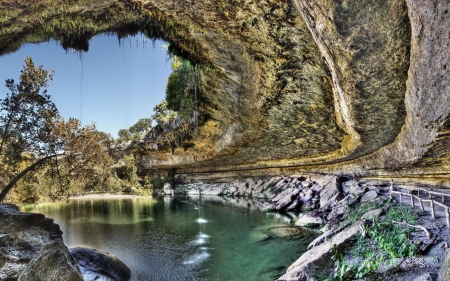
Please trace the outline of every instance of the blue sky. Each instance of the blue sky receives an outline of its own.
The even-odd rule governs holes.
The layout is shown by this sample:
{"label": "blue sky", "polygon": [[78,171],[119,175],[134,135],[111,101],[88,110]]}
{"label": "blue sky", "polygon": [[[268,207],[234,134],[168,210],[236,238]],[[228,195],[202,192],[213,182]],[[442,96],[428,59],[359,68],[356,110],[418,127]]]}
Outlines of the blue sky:
{"label": "blue sky", "polygon": [[[116,35],[108,35],[104,34],[91,39],[89,46],[89,51],[85,53],[66,51],[55,41],[37,44],[27,44],[15,53],[0,57],[0,81],[4,86],[4,80],[13,78],[17,83],[24,63],[24,58],[28,56],[32,57],[35,65],[43,65],[44,69],[56,71],[48,91],[64,119],[74,117],[80,119],[84,125],[95,122],[99,131],[110,133],[116,138],[119,129],[128,128],[141,118],[151,117],[153,107],[164,99],[167,79],[171,72],[171,61],[168,61],[164,46],[166,42],[160,41],[153,42],[140,35],[121,39],[120,45]],[[8,91],[6,87],[0,85],[0,98],[4,98]]]}

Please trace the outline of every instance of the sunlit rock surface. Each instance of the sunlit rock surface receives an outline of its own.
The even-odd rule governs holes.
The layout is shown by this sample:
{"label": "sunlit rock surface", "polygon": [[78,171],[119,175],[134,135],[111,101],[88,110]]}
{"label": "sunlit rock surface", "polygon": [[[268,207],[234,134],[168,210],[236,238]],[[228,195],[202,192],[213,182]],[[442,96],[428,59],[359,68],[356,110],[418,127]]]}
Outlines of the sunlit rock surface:
{"label": "sunlit rock surface", "polygon": [[449,45],[450,9],[448,2],[436,0],[416,1],[362,1],[304,0],[284,1],[266,0],[251,2],[240,0],[221,2],[205,0],[193,1],[135,1],[113,0],[30,3],[24,0],[0,2],[0,52],[9,53],[25,42],[41,42],[53,37],[61,41],[63,46],[87,50],[90,37],[103,32],[116,32],[121,36],[139,29],[154,37],[167,40],[176,54],[207,66],[202,75],[198,123],[194,126],[179,126],[185,138],[178,139],[176,132],[168,132],[157,141],[151,139],[136,156],[142,174],[156,175],[175,168],[178,181],[201,180],[222,181],[227,178],[287,174],[310,171],[425,180],[437,183],[449,183],[448,173],[450,164],[449,143],[450,121]]}
{"label": "sunlit rock surface", "polygon": [[36,281],[59,280],[84,281],[76,261],[71,255],[61,239],[59,239],[47,245],[31,260],[17,280],[20,281]]}
{"label": "sunlit rock surface", "polygon": [[82,274],[85,281],[97,280],[98,281],[128,281],[131,276],[131,271],[123,262],[113,255],[104,251],[83,247],[76,247],[69,250],[71,255],[75,258],[80,268]]}
{"label": "sunlit rock surface", "polygon": [[41,214],[35,214],[21,213],[16,205],[0,205],[0,279],[5,281],[10,280],[50,280],[46,278],[55,278],[51,280],[83,280],[78,267],[62,240],[62,232],[58,225],[54,224],[52,219],[46,218]]}

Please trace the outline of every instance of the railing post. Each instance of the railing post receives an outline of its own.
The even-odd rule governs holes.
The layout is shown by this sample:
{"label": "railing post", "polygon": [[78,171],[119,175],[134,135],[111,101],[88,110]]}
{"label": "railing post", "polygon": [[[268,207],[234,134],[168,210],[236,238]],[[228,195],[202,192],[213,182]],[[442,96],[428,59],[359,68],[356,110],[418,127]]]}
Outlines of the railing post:
{"label": "railing post", "polygon": [[390,197],[393,198],[393,194],[394,186],[393,179],[391,179],[390,186]]}
{"label": "railing post", "polygon": [[432,199],[430,205],[432,217],[435,218],[435,212],[434,203]]}
{"label": "railing post", "polygon": [[424,209],[422,199],[419,198],[419,200],[420,206],[422,211],[424,211]]}
{"label": "railing post", "polygon": [[449,210],[450,209],[446,208],[445,209],[446,216],[447,228],[450,229],[450,215]]}
{"label": "railing post", "polygon": [[411,203],[412,207],[415,207],[414,202],[414,198],[413,194],[410,194],[411,198]]}
{"label": "railing post", "polygon": [[400,199],[400,203],[403,203],[402,198],[402,193],[401,192],[399,193]]}

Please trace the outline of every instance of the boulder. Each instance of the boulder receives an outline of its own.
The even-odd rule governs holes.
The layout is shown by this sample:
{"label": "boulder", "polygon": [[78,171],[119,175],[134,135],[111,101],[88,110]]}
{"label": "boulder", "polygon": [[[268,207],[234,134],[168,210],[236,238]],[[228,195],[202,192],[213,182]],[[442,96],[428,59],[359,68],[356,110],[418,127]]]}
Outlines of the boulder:
{"label": "boulder", "polygon": [[342,188],[344,195],[353,194],[358,195],[362,193],[364,193],[364,189],[359,186],[359,182],[355,180],[352,180],[344,182],[341,184]]}
{"label": "boulder", "polygon": [[235,186],[231,186],[229,189],[229,195],[231,196],[235,195],[236,191],[237,193],[238,188]]}
{"label": "boulder", "polygon": [[[102,280],[121,281],[128,281],[131,276],[131,271],[123,262],[113,255],[107,252],[89,248],[82,247],[70,248],[70,252],[77,262],[86,281]],[[71,280],[69,279],[58,279],[61,280]]]}
{"label": "boulder", "polygon": [[197,196],[201,194],[201,192],[200,188],[193,187],[193,188],[188,191],[188,195],[193,195]]}
{"label": "boulder", "polygon": [[311,187],[312,183],[310,181],[306,180],[307,181],[302,181],[301,184],[303,188],[307,188]]}
{"label": "boulder", "polygon": [[[271,189],[273,189],[273,187],[275,180],[271,179],[263,183],[260,187],[256,188],[253,194],[253,197],[258,198],[267,198],[265,192]],[[271,198],[273,198],[272,196]]]}
{"label": "boulder", "polygon": [[450,248],[449,248],[445,250],[445,251],[442,263],[439,273],[439,281],[446,281],[450,280]]}
{"label": "boulder", "polygon": [[16,205],[1,204],[0,207],[0,272],[0,280],[16,280],[25,269],[27,264],[42,250],[56,239],[62,239],[62,232],[58,225],[54,224],[52,219],[46,218],[41,214],[35,214],[21,213]]}
{"label": "boulder", "polygon": [[389,183],[378,181],[370,181],[366,183],[367,185],[376,186],[387,186],[388,184]]}
{"label": "boulder", "polygon": [[377,209],[366,212],[361,218],[361,220],[373,220],[379,218],[382,214],[383,216],[384,211],[381,207],[380,209]]}
{"label": "boulder", "polygon": [[345,204],[340,203],[336,205],[328,215],[327,217],[328,221],[332,221],[335,222],[341,218],[345,213],[347,207],[346,204]]}
{"label": "boulder", "polygon": [[378,193],[382,192],[381,191],[381,188],[379,186],[375,186],[367,184],[368,185],[365,185],[366,190],[370,191],[373,190],[374,190]]}
{"label": "boulder", "polygon": [[271,200],[274,202],[276,202],[286,197],[287,196],[288,196],[293,192],[294,192],[295,189],[293,188],[289,188],[279,193],[276,197]]}
{"label": "boulder", "polygon": [[361,203],[363,203],[367,202],[372,201],[378,197],[378,193],[374,190],[373,190],[366,192],[361,199]]}
{"label": "boulder", "polygon": [[[308,246],[308,250],[316,246],[321,243],[322,243],[327,239],[346,228],[346,226],[342,226],[337,228],[331,229],[330,230],[330,225],[328,222],[323,229],[324,233],[313,240]],[[364,223],[364,220],[376,218],[382,215],[383,213],[383,209],[375,209],[377,210],[373,210],[369,211],[362,215],[360,223]],[[343,199],[340,203],[345,201]],[[340,204],[340,205],[345,206],[344,204]],[[327,216],[330,217],[331,213]]]}
{"label": "boulder", "polygon": [[296,186],[301,182],[299,178],[295,177],[294,177],[291,182],[292,187],[293,186]]}
{"label": "boulder", "polygon": [[252,196],[258,198],[262,191],[264,191],[265,188],[267,188],[268,184],[265,184],[269,182],[264,182],[263,180],[259,180],[256,184],[254,188]]}
{"label": "boulder", "polygon": [[310,227],[314,227],[322,225],[324,222],[322,218],[318,217],[314,217],[307,214],[302,214],[304,215],[300,215],[298,220],[296,221],[295,225],[304,227],[306,226]]}
{"label": "boulder", "polygon": [[331,175],[314,175],[309,178],[318,184],[311,188],[315,191],[320,193],[320,208],[326,208],[333,207],[334,205],[342,194],[340,193],[338,183],[338,177]]}
{"label": "boulder", "polygon": [[300,208],[301,204],[300,200],[297,200],[300,198],[298,197],[294,199],[286,208],[286,210],[295,210]]}
{"label": "boulder", "polygon": [[334,246],[339,247],[343,246],[356,236],[361,230],[359,223],[356,224],[338,233],[330,239],[321,244],[314,247],[306,252],[295,262],[288,268],[286,273],[277,280],[282,281],[292,281],[315,280],[313,276],[324,276],[330,273],[333,268],[334,260],[332,262],[333,250]]}
{"label": "boulder", "polygon": [[346,194],[357,196],[359,196],[366,192],[366,187],[364,186],[360,186],[358,182],[354,180],[351,181],[345,182],[341,185],[344,191],[344,194],[346,190],[347,192]]}
{"label": "boulder", "polygon": [[219,187],[210,187],[206,189],[203,189],[202,191],[202,195],[211,195],[218,196],[223,194],[223,189]]}
{"label": "boulder", "polygon": [[[278,201],[275,208],[278,210],[281,210],[288,206],[290,206],[295,200],[297,196],[300,192],[298,189],[290,189],[291,192],[289,192],[283,197],[279,200]],[[284,193],[283,191],[282,193]]]}
{"label": "boulder", "polygon": [[237,185],[238,188],[237,193],[237,194],[234,195],[240,196],[244,196],[245,194],[245,192],[247,188],[247,184],[246,182],[242,182]]}
{"label": "boulder", "polygon": [[[434,280],[430,273],[428,272],[426,273],[424,273],[418,276],[411,280],[414,281],[432,281]],[[445,279],[448,280],[450,279]]]}
{"label": "boulder", "polygon": [[[277,195],[276,191],[270,188],[266,189],[259,197],[259,198],[263,198],[272,199],[276,197]],[[265,197],[260,197],[263,196]]]}
{"label": "boulder", "polygon": [[302,191],[303,195],[299,196],[299,200],[303,203],[305,203],[309,201],[313,198],[313,191],[311,189],[307,189]]}
{"label": "boulder", "polygon": [[171,195],[173,194],[173,190],[171,184],[169,183],[165,183],[163,187],[163,193],[166,195]]}
{"label": "boulder", "polygon": [[244,196],[252,196],[253,190],[255,189],[257,182],[255,180],[251,179],[247,179],[246,182],[247,187],[244,192]]}
{"label": "boulder", "polygon": [[278,189],[287,184],[290,182],[289,179],[290,178],[284,178],[280,179],[275,185],[274,188],[277,188]]}
{"label": "boulder", "polygon": [[61,280],[80,281],[84,280],[76,261],[69,253],[67,247],[63,244],[62,239],[57,239],[43,248],[28,264],[17,280],[20,281],[57,281]]}
{"label": "boulder", "polygon": [[332,236],[335,231],[333,230],[328,230],[326,231],[317,237],[308,245],[307,249],[309,250],[314,247],[324,242],[327,238]]}
{"label": "boulder", "polygon": [[264,202],[262,207],[262,211],[269,212],[269,211],[273,211],[275,208],[274,204],[271,204],[267,202]]}

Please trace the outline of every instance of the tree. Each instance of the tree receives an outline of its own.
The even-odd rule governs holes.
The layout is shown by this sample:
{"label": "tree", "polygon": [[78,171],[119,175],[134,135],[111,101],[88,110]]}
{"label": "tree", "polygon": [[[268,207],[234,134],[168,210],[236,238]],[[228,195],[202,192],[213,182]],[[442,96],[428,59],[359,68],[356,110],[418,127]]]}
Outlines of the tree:
{"label": "tree", "polygon": [[129,145],[128,141],[131,141],[131,145],[137,143],[142,139],[143,135],[150,131],[152,127],[152,123],[153,119],[151,118],[141,118],[133,125],[128,129],[120,129],[118,133],[119,138],[118,136],[117,142],[118,144],[123,143],[127,143],[127,145]]}
{"label": "tree", "polygon": [[151,118],[141,118],[133,125],[129,128],[129,132],[133,134],[144,133],[148,132],[152,127],[152,123],[153,119]]}
{"label": "tree", "polygon": [[118,134],[119,138],[125,141],[129,141],[131,139],[131,135],[129,131],[130,130],[124,129],[120,129],[118,132]]}
{"label": "tree", "polygon": [[[46,164],[53,164],[58,175],[60,167],[63,162],[71,171],[82,172],[82,167],[103,160],[107,155],[106,150],[102,144],[102,136],[97,131],[94,125],[82,127],[77,119],[70,119],[66,122],[58,113],[56,106],[52,103],[46,90],[40,91],[47,86],[53,75],[41,67],[35,67],[31,58],[26,57],[24,68],[21,73],[19,84],[14,84],[13,80],[6,80],[6,85],[11,92],[0,103],[0,158],[1,182],[4,186],[0,194],[0,202],[4,200],[9,191],[14,187],[19,180],[29,173],[35,171]],[[29,163],[24,168],[23,163]]]}
{"label": "tree", "polygon": [[163,100],[162,102],[156,105],[153,109],[154,113],[151,117],[160,125],[164,125],[169,122],[176,119],[177,115],[178,116],[176,112],[168,109],[166,100]]}
{"label": "tree", "polygon": [[113,136],[109,133],[101,132],[103,131],[98,131],[98,134],[101,136],[103,145],[107,148],[110,155],[111,155],[111,151],[114,144],[114,140]]}
{"label": "tree", "polygon": [[197,68],[188,61],[178,57],[174,57],[172,63],[172,73],[169,75],[166,88],[166,93],[167,109],[175,111],[184,119],[189,118],[193,112],[197,98],[198,84],[197,86],[198,75]]}

